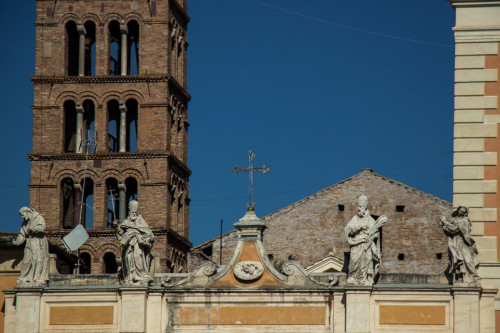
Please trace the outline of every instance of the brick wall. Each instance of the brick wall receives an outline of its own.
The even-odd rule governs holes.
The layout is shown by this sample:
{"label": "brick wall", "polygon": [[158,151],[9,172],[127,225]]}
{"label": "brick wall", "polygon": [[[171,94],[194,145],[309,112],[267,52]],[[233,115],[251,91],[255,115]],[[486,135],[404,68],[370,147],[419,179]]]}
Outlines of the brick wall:
{"label": "brick wall", "polygon": [[[136,180],[140,213],[158,236],[153,251],[160,253],[163,269],[170,270],[172,260],[182,261],[189,247],[189,177],[191,172],[187,167],[187,104],[190,98],[186,90],[187,26],[186,1],[155,0],[150,2],[124,1],[103,2],[78,0],[73,1],[53,2],[38,0],[36,10],[36,56],[35,75],[31,78],[34,85],[33,125],[33,149],[29,157],[31,164],[30,205],[44,216],[51,242],[61,244],[60,238],[70,230],[63,230],[62,211],[63,203],[61,180],[68,178],[79,184],[85,176],[93,181],[93,227],[88,230],[90,237],[85,250],[92,257],[92,272],[101,273],[105,267],[101,257],[108,251],[120,256],[118,244],[112,230],[107,228],[108,212],[106,180],[113,178],[122,184],[128,177]],[[135,20],[139,26],[138,75],[110,75],[111,34],[108,27],[113,20],[123,25]],[[87,162],[84,154],[65,152],[65,131],[71,122],[65,116],[64,104],[68,100],[78,105],[90,100],[94,106],[95,152],[89,154]],[[108,152],[109,100],[124,103],[131,99],[137,101],[137,152]],[[95,25],[95,76],[68,76],[69,49],[66,25],[70,21],[81,25],[91,20]],[[173,260],[171,248],[177,251]]]}
{"label": "brick wall", "polygon": [[[286,260],[291,256],[295,257],[305,268],[324,258],[331,252],[337,257],[344,260],[344,254],[350,250],[344,232],[345,226],[357,212],[357,198],[364,193],[369,199],[369,209],[371,214],[377,216],[386,215],[389,220],[382,230],[382,247],[383,257],[381,270],[388,272],[423,273],[442,273],[448,265],[447,239],[437,224],[441,215],[450,216],[452,209],[451,204],[435,197],[369,171],[368,169],[349,179],[334,185],[262,218],[268,228],[264,232],[264,244],[268,254],[273,256],[273,260]],[[223,250],[222,263],[227,263],[231,257],[237,241],[236,232],[230,232],[223,237]],[[193,249],[197,251],[212,246],[212,261],[219,263],[219,239]],[[200,262],[201,256],[190,255],[190,269]],[[396,205],[405,207],[403,212],[396,212]],[[344,205],[344,211],[339,210],[339,205]],[[399,260],[400,254],[404,254],[404,260]]]}

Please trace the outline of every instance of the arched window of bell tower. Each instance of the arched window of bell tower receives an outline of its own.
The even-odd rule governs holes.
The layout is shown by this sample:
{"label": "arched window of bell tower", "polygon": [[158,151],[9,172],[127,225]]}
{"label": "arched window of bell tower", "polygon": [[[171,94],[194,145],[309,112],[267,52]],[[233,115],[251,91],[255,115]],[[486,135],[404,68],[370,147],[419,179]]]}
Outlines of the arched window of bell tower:
{"label": "arched window of bell tower", "polygon": [[108,119],[107,134],[107,146],[109,152],[119,152],[119,141],[120,117],[119,102],[116,100],[112,100],[107,103],[107,115]]}
{"label": "arched window of bell tower", "polygon": [[114,178],[108,178],[105,183],[106,185],[106,196],[107,218],[108,216],[107,227],[109,228],[113,228],[113,222],[119,219],[119,196],[118,181]]}
{"label": "arched window of bell tower", "polygon": [[139,24],[134,20],[128,22],[127,26],[128,28],[128,69],[128,75],[139,75]]}
{"label": "arched window of bell tower", "polygon": [[75,224],[75,192],[74,181],[70,178],[64,178],[61,182],[61,192],[62,214],[62,225],[63,229],[72,229]]}
{"label": "arched window of bell tower", "polygon": [[76,105],[74,101],[69,100],[64,103],[63,107],[64,117],[64,140],[63,144],[64,148],[64,152],[75,152],[76,140]]}
{"label": "arched window of bell tower", "polygon": [[127,130],[126,137],[126,151],[131,152],[138,152],[138,102],[134,99],[128,99],[125,104],[127,109],[126,116],[126,132]]}
{"label": "arched window of bell tower", "polygon": [[77,216],[76,217],[81,225],[87,229],[93,229],[93,208],[94,186],[92,179],[87,177],[80,182],[79,186],[75,186],[76,207],[75,212]]}
{"label": "arched window of bell tower", "polygon": [[83,119],[80,132],[81,140],[81,148],[79,151],[83,153],[87,153],[87,148],[89,153],[95,153],[95,108],[94,103],[90,100],[85,100],[83,103]]}
{"label": "arched window of bell tower", "polygon": [[77,24],[73,21],[68,21],[65,26],[66,34],[66,72],[68,76],[78,76],[78,68],[79,46],[79,35],[77,29]]}
{"label": "arched window of bell tower", "polygon": [[127,200],[126,211],[127,211],[126,215],[128,216],[128,203],[133,200],[137,200],[138,194],[138,188],[137,181],[134,177],[130,177],[125,180],[126,202]]}
{"label": "arched window of bell tower", "polygon": [[109,23],[108,31],[109,35],[109,56],[108,67],[110,75],[121,75],[121,40],[122,40],[121,36],[120,23],[114,20]]}
{"label": "arched window of bell tower", "polygon": [[95,48],[96,42],[96,24],[92,21],[88,21],[84,23],[85,31],[85,40],[84,45],[85,49],[84,54],[84,76],[94,76],[95,72],[96,46]]}

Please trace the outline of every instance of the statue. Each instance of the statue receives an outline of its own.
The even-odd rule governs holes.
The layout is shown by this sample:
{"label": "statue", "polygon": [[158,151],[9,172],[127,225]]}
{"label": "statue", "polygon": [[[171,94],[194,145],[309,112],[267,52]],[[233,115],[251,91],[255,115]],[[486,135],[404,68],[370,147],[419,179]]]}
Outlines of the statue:
{"label": "statue", "polygon": [[45,220],[40,214],[33,209],[28,207],[22,207],[18,213],[23,217],[23,221],[20,232],[16,238],[11,242],[17,246],[25,243],[24,254],[21,269],[20,276],[17,280],[17,287],[42,287],[49,279],[49,261],[48,242],[44,235],[45,225]]}
{"label": "statue", "polygon": [[375,221],[371,216],[367,208],[368,202],[368,198],[363,195],[358,198],[358,212],[345,227],[345,232],[347,240],[350,246],[350,257],[347,283],[353,285],[372,286],[377,273],[381,258],[380,244],[374,242],[380,238],[380,233],[379,229],[387,222],[388,218],[384,215],[380,217]]}
{"label": "statue", "polygon": [[459,206],[452,214],[452,218],[450,222],[442,215],[438,226],[441,227],[448,238],[448,243],[451,265],[450,269],[453,277],[453,285],[480,285],[480,278],[477,272],[479,264],[478,252],[475,243],[470,234],[471,222],[468,216],[468,207],[464,206]]}
{"label": "statue", "polygon": [[150,251],[153,246],[154,240],[154,235],[146,222],[138,212],[138,201],[132,200],[129,204],[129,216],[120,224],[115,223],[117,238],[122,245],[122,264],[123,282],[126,284],[133,284],[146,285],[153,280],[149,274],[150,258]]}

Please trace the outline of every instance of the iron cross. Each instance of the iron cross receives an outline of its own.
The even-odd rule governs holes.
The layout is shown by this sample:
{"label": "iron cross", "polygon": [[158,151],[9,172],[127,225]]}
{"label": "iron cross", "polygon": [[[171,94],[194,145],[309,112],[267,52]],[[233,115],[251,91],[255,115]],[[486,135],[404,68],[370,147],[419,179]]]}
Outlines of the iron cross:
{"label": "iron cross", "polygon": [[253,165],[253,159],[255,156],[253,150],[250,150],[248,154],[249,158],[249,168],[240,168],[237,164],[232,170],[232,172],[236,173],[243,172],[249,172],[249,200],[247,204],[248,208],[248,211],[253,211],[255,206],[255,204],[253,201],[253,172],[258,171],[265,173],[269,172],[270,170],[269,166],[264,165],[261,167],[254,168]]}

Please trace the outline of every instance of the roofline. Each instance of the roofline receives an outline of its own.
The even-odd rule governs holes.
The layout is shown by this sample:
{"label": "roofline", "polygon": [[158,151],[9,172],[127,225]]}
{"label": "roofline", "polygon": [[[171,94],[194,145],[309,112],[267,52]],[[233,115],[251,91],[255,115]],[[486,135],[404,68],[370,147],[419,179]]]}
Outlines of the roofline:
{"label": "roofline", "polygon": [[[272,216],[276,214],[282,213],[288,209],[293,208],[302,204],[310,200],[311,198],[323,193],[334,189],[350,181],[365,175],[370,174],[380,178],[383,180],[387,181],[424,195],[430,199],[449,206],[453,207],[452,203],[440,198],[412,187],[403,183],[399,182],[395,180],[381,175],[376,173],[371,169],[362,169],[362,171],[346,179],[340,181],[314,193],[308,196],[289,205],[275,211],[267,215],[262,217],[261,220],[267,220]],[[193,250],[198,249],[216,241],[220,236],[218,236],[217,237],[207,241],[191,249]],[[237,230],[234,229],[224,234],[222,236],[223,237]]]}

